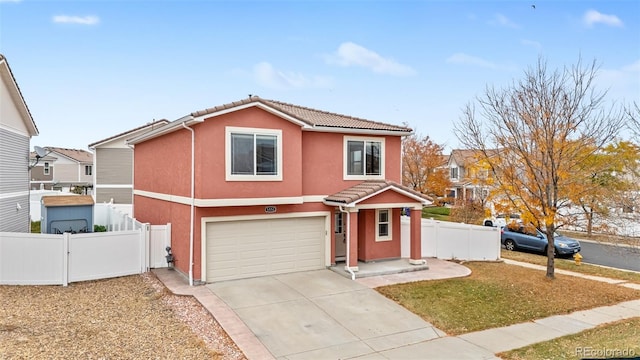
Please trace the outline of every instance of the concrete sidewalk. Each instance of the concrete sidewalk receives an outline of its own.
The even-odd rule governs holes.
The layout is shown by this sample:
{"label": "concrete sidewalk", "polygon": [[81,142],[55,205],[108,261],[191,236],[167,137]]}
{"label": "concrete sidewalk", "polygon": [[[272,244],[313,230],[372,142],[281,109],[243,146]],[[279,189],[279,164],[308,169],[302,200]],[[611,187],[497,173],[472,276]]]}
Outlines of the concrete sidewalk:
{"label": "concrete sidewalk", "polygon": [[[640,300],[633,300],[610,306],[605,306],[564,315],[558,315],[519,324],[464,334],[456,337],[448,336],[436,329],[442,335],[412,342],[403,341],[399,346],[375,348],[375,345],[368,351],[360,350],[356,353],[343,352],[340,357],[344,359],[413,359],[417,358],[434,359],[496,359],[495,354],[559,337],[577,333],[607,323],[640,316]],[[178,272],[165,269],[157,269],[153,271],[167,288],[176,294],[193,295],[216,319],[249,359],[275,359],[274,354],[267,348],[234,310],[206,286],[189,287],[185,279]],[[471,272],[460,271],[460,265],[436,259],[428,259],[430,270],[398,274],[375,276],[356,280],[359,284],[372,288],[393,283],[465,276]],[[625,286],[640,290],[639,286],[622,281],[585,275],[569,271],[555,270],[559,273]],[[506,263],[544,270],[544,267],[505,259]],[[303,359],[305,354],[279,354],[278,359]],[[326,359],[337,358],[332,354]]]}

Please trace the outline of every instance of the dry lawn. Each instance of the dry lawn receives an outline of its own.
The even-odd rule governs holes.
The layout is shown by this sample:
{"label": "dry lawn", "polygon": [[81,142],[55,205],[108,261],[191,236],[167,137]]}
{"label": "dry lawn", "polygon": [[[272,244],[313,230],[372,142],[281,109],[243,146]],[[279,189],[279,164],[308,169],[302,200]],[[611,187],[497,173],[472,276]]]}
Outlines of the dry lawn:
{"label": "dry lawn", "polygon": [[151,273],[142,275],[71,284],[67,287],[57,286],[0,286],[0,359],[18,359],[244,359],[245,357],[212,316],[194,298],[172,295]]}
{"label": "dry lawn", "polygon": [[473,271],[469,277],[463,278],[418,282],[381,287],[377,290],[449,334],[454,335],[524,322],[553,315],[564,314],[600,306],[616,304],[623,301],[640,298],[640,291],[623,287],[565,275],[556,275],[556,279],[550,280],[545,277],[545,272],[503,263],[470,262],[464,264]]}

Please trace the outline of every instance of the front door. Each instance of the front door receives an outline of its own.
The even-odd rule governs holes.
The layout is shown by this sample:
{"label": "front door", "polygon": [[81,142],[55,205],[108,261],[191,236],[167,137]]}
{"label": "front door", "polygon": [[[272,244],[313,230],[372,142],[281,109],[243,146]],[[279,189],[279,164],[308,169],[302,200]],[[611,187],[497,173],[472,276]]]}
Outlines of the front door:
{"label": "front door", "polygon": [[335,226],[334,227],[335,249],[335,261],[346,261],[346,250],[345,221],[345,214],[341,212],[336,212],[334,222]]}

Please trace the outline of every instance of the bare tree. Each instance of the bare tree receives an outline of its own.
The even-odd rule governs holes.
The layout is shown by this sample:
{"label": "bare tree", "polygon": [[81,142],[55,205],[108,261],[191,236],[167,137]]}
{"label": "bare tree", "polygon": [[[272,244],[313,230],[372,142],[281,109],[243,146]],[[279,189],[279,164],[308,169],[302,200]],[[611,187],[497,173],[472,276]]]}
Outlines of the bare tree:
{"label": "bare tree", "polygon": [[[559,209],[569,205],[568,196],[577,170],[581,169],[584,161],[593,153],[584,149],[598,151],[615,138],[623,125],[623,115],[612,107],[605,109],[604,100],[605,92],[594,92],[593,84],[598,68],[595,61],[588,66],[583,66],[579,59],[577,65],[552,72],[548,71],[546,61],[539,59],[536,67],[527,69],[524,73],[524,78],[503,89],[488,86],[484,94],[476,98],[475,103],[469,103],[463,111],[463,116],[454,125],[456,136],[465,147],[481,151],[495,176],[498,190],[514,207],[522,212],[524,220],[545,231],[548,239],[547,254],[547,278],[554,278],[554,234],[559,224]],[[498,155],[489,156],[489,150],[499,148]]]}
{"label": "bare tree", "polygon": [[636,137],[640,137],[640,107],[637,102],[635,102],[624,110],[628,118],[627,126],[633,133]]}

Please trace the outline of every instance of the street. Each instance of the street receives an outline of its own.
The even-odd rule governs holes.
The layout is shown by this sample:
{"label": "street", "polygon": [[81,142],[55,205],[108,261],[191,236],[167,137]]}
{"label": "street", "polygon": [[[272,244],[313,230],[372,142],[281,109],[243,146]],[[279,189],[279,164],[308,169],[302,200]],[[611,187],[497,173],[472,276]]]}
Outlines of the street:
{"label": "street", "polygon": [[635,271],[640,271],[640,249],[636,247],[632,247],[609,245],[601,243],[579,240],[582,248],[580,253],[583,257],[583,262],[586,263],[594,264]]}

